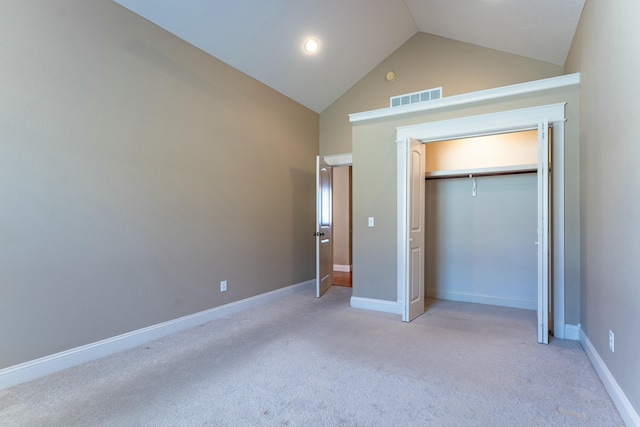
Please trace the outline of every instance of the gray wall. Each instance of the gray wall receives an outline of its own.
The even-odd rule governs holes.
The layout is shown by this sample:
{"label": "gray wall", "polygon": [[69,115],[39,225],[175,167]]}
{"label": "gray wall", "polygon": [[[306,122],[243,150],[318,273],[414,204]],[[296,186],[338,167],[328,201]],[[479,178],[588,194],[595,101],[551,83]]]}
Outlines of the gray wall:
{"label": "gray wall", "polygon": [[[314,159],[318,151],[319,116],[110,1],[11,0],[3,2],[0,17],[0,280],[0,364],[2,368],[314,278]],[[228,279],[229,291],[221,295],[218,282]]]}
{"label": "gray wall", "polygon": [[525,174],[477,177],[477,193],[473,198],[471,179],[463,178],[426,180],[425,271],[425,295],[434,297],[531,309],[537,309],[537,247],[534,243],[537,239],[537,175]]}
{"label": "gray wall", "polygon": [[[581,189],[580,207],[582,244],[581,249],[582,282],[581,315],[582,328],[637,412],[640,413],[640,320],[640,243],[640,198],[638,194],[640,146],[640,82],[638,78],[640,67],[640,39],[637,28],[640,11],[640,2],[633,0],[617,1],[587,0],[566,65],[567,72],[580,71],[582,76],[580,89]],[[616,345],[614,354],[608,348],[608,330],[614,331]]]}

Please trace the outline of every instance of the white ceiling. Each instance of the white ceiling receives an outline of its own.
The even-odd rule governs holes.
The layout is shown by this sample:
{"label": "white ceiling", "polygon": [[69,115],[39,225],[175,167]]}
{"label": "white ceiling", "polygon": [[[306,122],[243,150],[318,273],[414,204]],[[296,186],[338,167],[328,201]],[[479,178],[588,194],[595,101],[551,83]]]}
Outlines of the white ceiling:
{"label": "white ceiling", "polygon": [[[113,0],[118,3],[210,54],[313,110],[320,113],[388,56],[419,31],[562,65],[565,61],[585,0]],[[321,47],[315,55],[306,54],[301,47],[307,36],[320,39]]]}

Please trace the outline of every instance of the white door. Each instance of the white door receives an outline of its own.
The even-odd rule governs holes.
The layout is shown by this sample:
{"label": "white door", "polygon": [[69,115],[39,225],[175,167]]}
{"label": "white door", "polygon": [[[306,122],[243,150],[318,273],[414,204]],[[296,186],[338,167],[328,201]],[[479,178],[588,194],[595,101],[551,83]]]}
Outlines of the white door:
{"label": "white door", "polygon": [[424,313],[424,290],[425,284],[424,280],[425,240],[425,146],[419,141],[412,138],[410,141],[407,160],[409,182],[407,183],[408,199],[408,265],[407,289],[406,293],[408,302],[406,308],[407,312],[405,316],[406,321],[410,321]]}
{"label": "white door", "polygon": [[548,344],[549,340],[549,260],[550,253],[549,238],[549,216],[550,210],[549,195],[550,191],[549,180],[550,171],[549,168],[549,146],[548,121],[544,120],[538,124],[538,169],[537,173],[538,213],[538,241],[536,242],[538,246],[538,307],[537,311],[538,325],[538,343]]}
{"label": "white door", "polygon": [[317,198],[316,199],[316,231],[314,235],[316,239],[316,296],[319,297],[331,287],[332,283],[333,270],[332,241],[332,181],[333,175],[331,166],[317,155],[316,168]]}

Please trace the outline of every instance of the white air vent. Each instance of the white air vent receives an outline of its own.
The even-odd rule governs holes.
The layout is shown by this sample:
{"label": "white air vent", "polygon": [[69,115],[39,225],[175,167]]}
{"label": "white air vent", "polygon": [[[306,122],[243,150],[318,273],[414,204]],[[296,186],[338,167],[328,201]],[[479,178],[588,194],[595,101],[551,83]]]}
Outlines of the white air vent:
{"label": "white air vent", "polygon": [[390,107],[396,107],[425,102],[432,100],[439,99],[442,97],[442,87],[411,93],[397,96],[390,98]]}

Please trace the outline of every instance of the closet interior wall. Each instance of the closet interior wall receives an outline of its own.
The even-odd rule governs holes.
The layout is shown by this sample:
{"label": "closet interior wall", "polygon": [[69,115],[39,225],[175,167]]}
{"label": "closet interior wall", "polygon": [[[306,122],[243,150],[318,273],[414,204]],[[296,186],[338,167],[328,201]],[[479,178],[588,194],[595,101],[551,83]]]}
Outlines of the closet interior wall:
{"label": "closet interior wall", "polygon": [[476,196],[472,196],[473,184],[472,178],[428,179],[426,183],[425,290],[426,297],[490,304],[535,310],[537,306],[537,249],[535,245],[537,229],[537,173],[522,173],[476,177]]}
{"label": "closet interior wall", "polygon": [[[536,310],[537,304],[537,176],[535,172],[537,161],[537,130],[438,142],[427,144],[426,150],[425,269],[425,296],[435,298],[481,303]],[[503,171],[469,176],[459,171],[502,170]]]}

